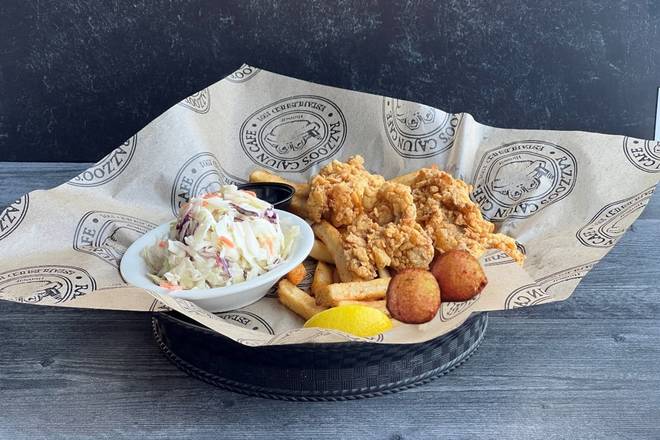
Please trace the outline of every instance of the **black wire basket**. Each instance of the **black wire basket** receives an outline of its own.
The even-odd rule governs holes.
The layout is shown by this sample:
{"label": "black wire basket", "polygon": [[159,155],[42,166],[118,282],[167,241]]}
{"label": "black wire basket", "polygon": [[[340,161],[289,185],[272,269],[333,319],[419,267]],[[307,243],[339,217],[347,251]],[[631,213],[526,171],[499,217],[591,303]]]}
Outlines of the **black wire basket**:
{"label": "black wire basket", "polygon": [[235,392],[267,398],[296,401],[337,401],[381,396],[423,384],[451,371],[468,359],[482,341],[487,325],[487,313],[474,314],[459,327],[451,332],[429,341],[415,344],[385,344],[350,342],[346,343],[300,344],[254,347],[245,346],[194,322],[177,312],[160,312],[154,314],[152,320],[154,337],[167,358],[183,371],[210,384]]}

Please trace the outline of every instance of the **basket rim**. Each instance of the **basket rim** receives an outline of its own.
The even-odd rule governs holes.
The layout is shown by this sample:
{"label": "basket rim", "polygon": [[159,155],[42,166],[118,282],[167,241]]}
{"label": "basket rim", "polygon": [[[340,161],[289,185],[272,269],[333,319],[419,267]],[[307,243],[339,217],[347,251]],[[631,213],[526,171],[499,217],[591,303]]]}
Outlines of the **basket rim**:
{"label": "basket rim", "polygon": [[394,349],[406,347],[410,348],[416,346],[437,344],[442,338],[450,339],[464,326],[483,315],[487,316],[487,312],[474,312],[469,316],[457,327],[449,332],[423,342],[407,343],[390,343],[384,344],[365,341],[327,342],[318,343],[310,342],[291,344],[263,345],[259,346],[252,346],[240,343],[225,335],[215,331],[201,324],[190,322],[173,315],[173,313],[181,314],[180,312],[174,311],[159,311],[152,314],[152,321],[158,319],[164,319],[176,324],[186,327],[194,331],[199,332],[222,339],[229,344],[234,344],[242,348],[254,350],[291,349],[313,349],[318,350],[319,348],[336,349],[350,349],[359,347],[364,348],[365,344],[383,347],[391,347]]}
{"label": "basket rim", "polygon": [[[394,382],[356,389],[294,392],[284,389],[269,388],[238,381],[210,373],[188,362],[180,357],[169,348],[161,336],[156,318],[152,318],[152,330],[154,339],[164,356],[179,369],[192,377],[225,390],[255,397],[296,402],[312,402],[345,401],[385,396],[422,385],[432,381],[453,371],[467,361],[476,351],[483,341],[488,325],[488,317],[485,313],[484,319],[477,338],[467,349],[454,359],[432,370]],[[328,344],[295,344],[315,346]],[[347,345],[342,342],[338,345]]]}

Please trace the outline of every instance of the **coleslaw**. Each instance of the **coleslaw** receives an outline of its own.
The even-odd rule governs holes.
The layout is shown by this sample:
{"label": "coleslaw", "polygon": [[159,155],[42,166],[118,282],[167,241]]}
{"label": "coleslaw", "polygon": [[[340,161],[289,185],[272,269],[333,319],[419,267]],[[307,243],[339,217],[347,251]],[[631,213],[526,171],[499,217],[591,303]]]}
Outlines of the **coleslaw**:
{"label": "coleslaw", "polygon": [[224,185],[219,191],[192,198],[181,206],[177,220],[172,222],[168,235],[150,247],[143,249],[142,256],[150,269],[149,277],[161,287],[172,290],[202,289],[227,286],[254,278],[268,271],[286,259],[299,232],[297,227],[282,228],[277,214],[272,205],[256,197],[253,192],[240,190],[235,185]]}

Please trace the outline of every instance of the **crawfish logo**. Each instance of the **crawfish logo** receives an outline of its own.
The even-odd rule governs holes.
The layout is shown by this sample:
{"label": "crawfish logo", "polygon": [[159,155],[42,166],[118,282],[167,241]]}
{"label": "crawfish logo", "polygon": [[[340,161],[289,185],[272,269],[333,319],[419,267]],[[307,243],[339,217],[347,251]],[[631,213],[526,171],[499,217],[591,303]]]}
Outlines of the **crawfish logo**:
{"label": "crawfish logo", "polygon": [[77,226],[74,236],[73,248],[78,251],[97,256],[118,269],[121,258],[127,249],[135,240],[148,231],[157,226],[153,223],[134,217],[122,214],[103,211],[89,211],[82,217]]}
{"label": "crawfish logo", "polygon": [[84,270],[73,266],[51,265],[33,266],[0,273],[0,298],[11,299],[18,302],[47,304],[51,305],[60,304],[91,292],[96,289],[96,281]]}
{"label": "crawfish logo", "polygon": [[285,154],[291,152],[296,152],[305,147],[310,139],[318,140],[322,139],[321,133],[321,127],[319,123],[302,120],[293,120],[295,121],[284,122],[278,125],[274,126],[272,130],[265,136],[265,140],[280,154]]}
{"label": "crawfish logo", "polygon": [[410,105],[410,103],[403,101],[397,101],[395,113],[396,115],[396,120],[401,124],[405,126],[410,130],[414,131],[419,129],[426,125],[433,124],[435,120],[436,114],[434,109],[424,105]]}
{"label": "crawfish logo", "polygon": [[416,158],[426,158],[440,154],[450,149],[453,144],[457,128],[460,124],[461,116],[444,112],[425,105],[410,102],[396,99],[384,98],[383,103],[383,120],[388,140],[395,151],[403,157]]}
{"label": "crawfish logo", "polygon": [[64,284],[59,281],[46,281],[44,286],[40,289],[35,291],[30,297],[24,298],[24,302],[31,303],[36,303],[40,302],[45,298],[51,298],[56,304],[62,301],[64,297],[64,290],[63,292]]}
{"label": "crawfish logo", "polygon": [[204,194],[216,192],[220,191],[222,187],[221,183],[216,181],[210,181],[212,182],[208,182],[208,184],[200,186],[200,194]]}
{"label": "crawfish logo", "polygon": [[278,172],[302,172],[336,154],[342,147],[347,135],[346,120],[339,106],[328,99],[320,96],[300,95],[279,100],[257,110],[244,121],[240,129],[240,143],[246,155],[259,166]]}
{"label": "crawfish logo", "polygon": [[508,218],[527,218],[544,208],[563,199],[570,194],[574,187],[577,177],[577,162],[571,152],[560,146],[543,141],[526,140],[503,145],[485,152],[476,170],[476,174],[472,180],[474,183],[473,200],[478,203],[484,216],[492,221],[502,221]]}
{"label": "crawfish logo", "polygon": [[538,191],[542,192],[546,190],[546,186],[550,186],[554,177],[552,171],[549,170],[545,161],[540,160],[534,161],[529,160],[525,161],[513,161],[503,164],[496,174],[492,184],[493,191],[503,195],[514,201],[520,200],[524,195]]}

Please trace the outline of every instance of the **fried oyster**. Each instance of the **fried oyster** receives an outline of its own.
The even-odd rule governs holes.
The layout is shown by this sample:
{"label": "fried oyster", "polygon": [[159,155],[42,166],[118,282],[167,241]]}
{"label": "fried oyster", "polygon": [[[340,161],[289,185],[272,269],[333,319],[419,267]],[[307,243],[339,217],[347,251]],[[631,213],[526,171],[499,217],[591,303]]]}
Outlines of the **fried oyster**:
{"label": "fried oyster", "polygon": [[327,165],[312,179],[307,205],[307,214],[311,221],[318,222],[324,219],[339,229],[342,236],[344,250],[348,258],[348,269],[358,277],[364,279],[372,279],[376,277],[378,269],[389,267],[400,269],[412,267],[427,268],[434,255],[432,240],[416,222],[416,209],[410,187],[396,183],[386,182],[383,177],[369,173],[363,166],[365,160],[360,156],[351,157],[346,163],[334,161]]}
{"label": "fried oyster", "polygon": [[310,184],[310,191],[307,202],[307,215],[314,223],[325,219],[336,227],[348,226],[354,223],[359,215],[366,210],[372,210],[375,203],[378,190],[385,182],[384,177],[370,173],[363,167],[364,159],[359,155],[351,158],[345,163],[334,160],[323,168],[312,180]]}
{"label": "fried oyster", "polygon": [[435,248],[441,252],[457,249],[467,251],[475,257],[479,257],[488,249],[495,248],[504,252],[517,262],[522,263],[524,256],[517,247],[514,239],[506,235],[494,232],[494,225],[483,218],[479,208],[470,198],[472,187],[459,179],[455,179],[447,173],[433,168],[422,168],[417,174],[411,186],[414,202],[417,208],[417,221],[432,238]]}
{"label": "fried oyster", "polygon": [[435,168],[424,168],[406,180],[406,184],[385,180],[382,176],[371,174],[364,167],[364,159],[360,156],[354,156],[344,163],[335,160],[326,166],[312,179],[307,204],[307,216],[314,222],[326,220],[339,230],[347,260],[347,268],[357,277],[366,280],[376,278],[378,269],[390,267],[398,271],[409,268],[428,268],[436,249],[441,253],[456,249],[466,250],[475,257],[481,256],[488,248],[499,248],[520,263],[525,257],[517,248],[515,241],[506,235],[494,233],[494,225],[483,218],[478,206],[470,198],[471,187],[463,181]]}

